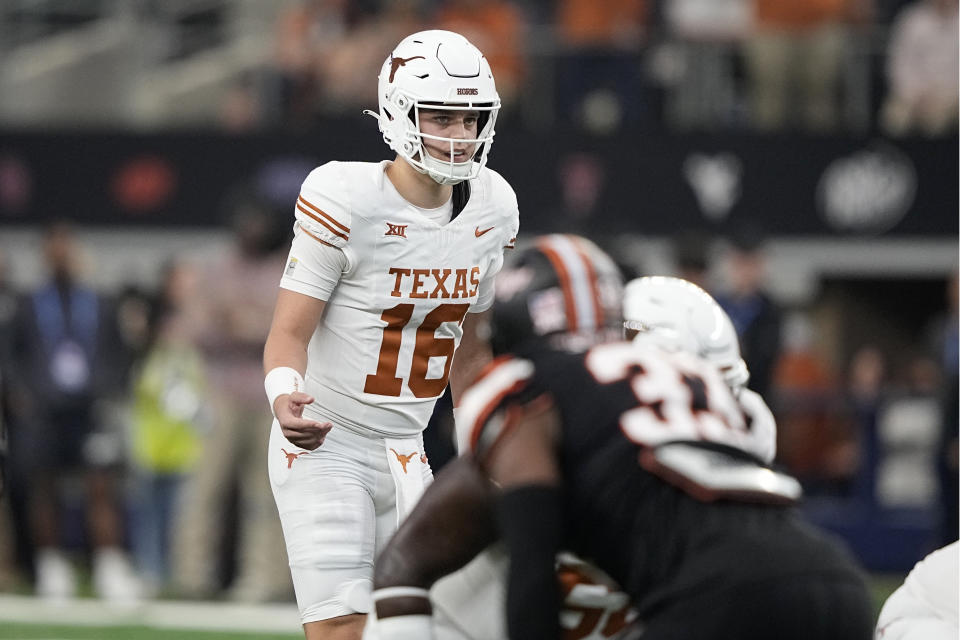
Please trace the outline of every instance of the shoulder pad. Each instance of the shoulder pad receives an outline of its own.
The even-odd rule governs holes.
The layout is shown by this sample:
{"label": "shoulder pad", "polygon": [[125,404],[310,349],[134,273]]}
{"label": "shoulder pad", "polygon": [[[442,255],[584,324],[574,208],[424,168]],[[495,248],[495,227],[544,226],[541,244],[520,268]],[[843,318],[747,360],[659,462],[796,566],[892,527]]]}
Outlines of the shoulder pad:
{"label": "shoulder pad", "polygon": [[342,249],[348,242],[350,234],[351,212],[347,190],[340,168],[340,163],[330,162],[315,169],[308,175],[303,184],[295,206],[295,215],[298,225],[317,240]]}
{"label": "shoulder pad", "polygon": [[499,428],[495,425],[486,426],[505,399],[509,396],[522,390],[528,385],[534,374],[534,364],[528,360],[507,356],[497,359],[465,393],[457,412],[456,431],[458,451],[461,455],[470,451],[476,452],[480,445],[487,446],[495,441],[499,434]]}
{"label": "shoulder pad", "polygon": [[723,450],[705,447],[700,443],[676,441],[645,449],[640,455],[640,465],[667,482],[676,486],[700,501],[709,502],[724,499],[746,502],[787,505],[796,503],[802,495],[802,488],[798,481],[791,476],[769,468],[754,460]]}

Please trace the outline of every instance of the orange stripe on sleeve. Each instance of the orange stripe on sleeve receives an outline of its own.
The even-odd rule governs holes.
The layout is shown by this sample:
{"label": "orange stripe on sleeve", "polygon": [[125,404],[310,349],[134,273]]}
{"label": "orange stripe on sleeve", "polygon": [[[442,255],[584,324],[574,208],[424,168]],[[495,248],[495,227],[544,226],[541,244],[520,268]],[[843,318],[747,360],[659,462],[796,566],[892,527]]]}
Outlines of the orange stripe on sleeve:
{"label": "orange stripe on sleeve", "polygon": [[334,245],[326,241],[311,233],[301,226],[300,225],[300,230],[308,236],[322,244],[336,248],[338,248]]}
{"label": "orange stripe on sleeve", "polygon": [[305,205],[332,224],[345,233],[350,233],[350,228],[340,223],[336,219],[325,212],[308,201],[300,195],[297,200]]}
{"label": "orange stripe on sleeve", "polygon": [[297,203],[296,208],[300,211],[325,227],[333,234],[345,240],[349,239],[348,235],[339,231],[322,219],[301,206]]}

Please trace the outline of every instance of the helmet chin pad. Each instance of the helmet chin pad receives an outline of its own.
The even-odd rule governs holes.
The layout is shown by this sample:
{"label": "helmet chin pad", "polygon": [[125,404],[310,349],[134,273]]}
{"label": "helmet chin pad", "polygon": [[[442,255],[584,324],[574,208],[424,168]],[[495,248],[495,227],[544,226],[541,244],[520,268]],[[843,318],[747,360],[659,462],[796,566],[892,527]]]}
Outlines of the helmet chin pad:
{"label": "helmet chin pad", "polygon": [[465,162],[455,162],[442,160],[430,154],[421,141],[420,147],[421,151],[408,161],[415,170],[428,176],[441,185],[454,185],[473,177],[476,163],[473,158]]}
{"label": "helmet chin pad", "polygon": [[411,163],[416,170],[427,175],[441,185],[454,185],[476,176],[477,164],[473,159],[458,163],[441,160],[424,151],[423,156],[423,161],[417,164]]}

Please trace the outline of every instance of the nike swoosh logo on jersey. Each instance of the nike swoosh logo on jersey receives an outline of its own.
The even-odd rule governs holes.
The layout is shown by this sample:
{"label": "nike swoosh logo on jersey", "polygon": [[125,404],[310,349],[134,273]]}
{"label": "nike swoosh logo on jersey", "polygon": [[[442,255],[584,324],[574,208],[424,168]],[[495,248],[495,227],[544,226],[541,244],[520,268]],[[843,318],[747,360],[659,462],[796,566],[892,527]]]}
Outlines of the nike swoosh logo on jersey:
{"label": "nike swoosh logo on jersey", "polygon": [[495,228],[495,226],[482,230],[480,230],[478,226],[475,229],[475,236],[478,237],[478,238],[487,233]]}

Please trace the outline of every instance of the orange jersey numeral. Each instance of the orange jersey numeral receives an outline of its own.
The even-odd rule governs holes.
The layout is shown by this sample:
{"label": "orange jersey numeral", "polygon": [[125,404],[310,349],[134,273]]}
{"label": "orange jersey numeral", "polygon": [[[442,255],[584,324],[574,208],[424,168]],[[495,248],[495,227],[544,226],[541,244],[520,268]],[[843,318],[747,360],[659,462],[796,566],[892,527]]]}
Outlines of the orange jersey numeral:
{"label": "orange jersey numeral", "polygon": [[[428,313],[416,331],[416,340],[407,384],[416,398],[427,398],[439,396],[446,386],[456,345],[454,338],[441,338],[436,336],[436,331],[443,322],[462,322],[470,305],[465,304],[442,304]],[[364,392],[378,395],[396,397],[401,394],[403,378],[396,377],[403,330],[413,316],[414,304],[402,303],[384,311],[381,317],[385,324],[376,372],[366,377]],[[442,378],[426,378],[430,357],[446,357]]]}

